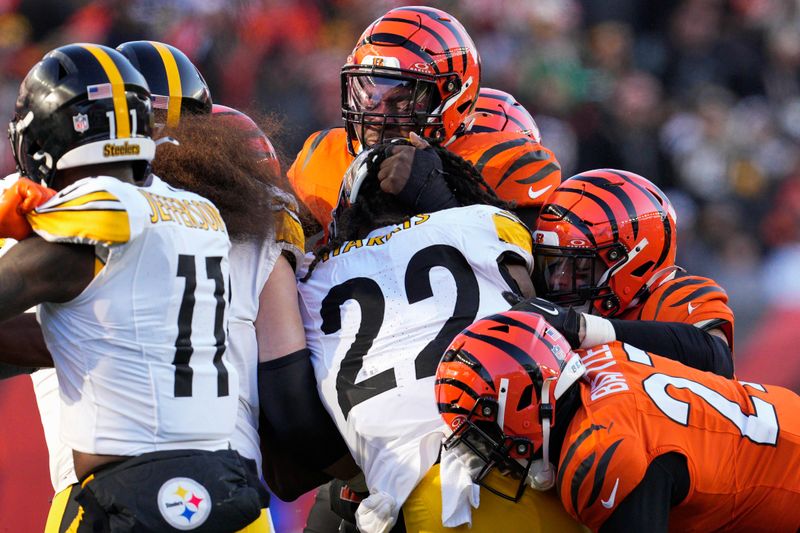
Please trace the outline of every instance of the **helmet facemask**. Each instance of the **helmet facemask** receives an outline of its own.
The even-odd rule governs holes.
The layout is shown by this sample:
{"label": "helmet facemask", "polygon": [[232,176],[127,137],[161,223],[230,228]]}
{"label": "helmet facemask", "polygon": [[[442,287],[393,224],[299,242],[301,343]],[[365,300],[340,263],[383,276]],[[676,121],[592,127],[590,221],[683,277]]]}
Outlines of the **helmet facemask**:
{"label": "helmet facemask", "polygon": [[[555,483],[555,468],[552,463],[550,440],[551,431],[559,412],[558,399],[565,395],[586,372],[578,353],[572,352],[566,340],[538,314],[518,311],[509,311],[479,320],[457,335],[437,368],[435,387],[440,414],[453,432],[445,441],[444,448],[449,450],[462,444],[477,459],[479,471],[473,474],[473,481],[495,494],[515,502],[521,499],[527,485],[537,490],[549,490]],[[516,489],[509,492],[506,483],[501,481],[505,491],[491,485],[493,479],[487,475],[493,470],[517,480]]]}
{"label": "helmet facemask", "polygon": [[551,301],[563,306],[584,307],[587,313],[598,300],[600,308],[610,313],[618,307],[618,301],[609,285],[609,281],[613,272],[626,262],[628,254],[620,243],[614,243],[606,246],[595,248],[574,248],[534,244],[534,268],[533,281],[537,294],[544,295]]}
{"label": "helmet facemask", "polygon": [[[504,410],[505,404],[487,395],[478,399],[473,408],[443,444],[444,448],[448,450],[462,444],[484,464],[473,481],[493,493],[507,500],[518,502],[524,493],[530,467],[533,461],[534,444],[528,439],[523,437],[513,437],[503,434],[498,423],[498,416]],[[520,481],[514,494],[510,494],[499,488],[491,486],[486,478],[493,469]]]}
{"label": "helmet facemask", "polygon": [[[370,147],[395,138],[407,138],[412,131],[422,136],[427,133],[439,131],[443,126],[441,110],[442,99],[437,80],[432,76],[407,75],[400,71],[364,69],[360,67],[344,67],[342,74],[342,109],[348,135],[348,149],[355,153],[353,140],[357,141],[361,147]],[[453,77],[456,82],[451,82],[454,88],[457,84],[457,78]]]}

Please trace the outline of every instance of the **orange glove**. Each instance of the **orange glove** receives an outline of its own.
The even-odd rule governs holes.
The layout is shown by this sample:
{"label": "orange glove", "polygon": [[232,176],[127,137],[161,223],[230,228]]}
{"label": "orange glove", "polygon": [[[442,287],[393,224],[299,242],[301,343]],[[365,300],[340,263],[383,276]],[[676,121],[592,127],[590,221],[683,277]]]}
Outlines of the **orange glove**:
{"label": "orange glove", "polygon": [[21,240],[29,236],[32,232],[32,228],[26,217],[26,215],[55,195],[56,191],[36,183],[26,178],[19,178],[12,186],[3,191],[0,197],[0,238],[10,238]]}

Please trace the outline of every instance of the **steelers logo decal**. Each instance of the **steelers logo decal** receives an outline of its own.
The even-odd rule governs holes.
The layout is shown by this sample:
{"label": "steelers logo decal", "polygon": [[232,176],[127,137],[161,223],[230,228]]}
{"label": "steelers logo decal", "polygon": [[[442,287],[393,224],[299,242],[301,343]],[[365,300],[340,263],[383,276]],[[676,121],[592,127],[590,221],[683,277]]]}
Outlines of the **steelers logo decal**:
{"label": "steelers logo decal", "polygon": [[210,513],[212,503],[208,492],[205,487],[193,479],[182,477],[176,477],[165,482],[158,491],[157,502],[159,511],[168,524],[179,530],[192,530],[203,524],[207,519]]}

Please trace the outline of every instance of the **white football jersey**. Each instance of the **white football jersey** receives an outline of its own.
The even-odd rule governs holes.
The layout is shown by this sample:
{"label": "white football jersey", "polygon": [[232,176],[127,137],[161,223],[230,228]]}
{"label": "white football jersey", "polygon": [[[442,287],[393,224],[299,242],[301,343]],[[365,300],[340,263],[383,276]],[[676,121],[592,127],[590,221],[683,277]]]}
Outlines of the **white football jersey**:
{"label": "white football jersey", "polygon": [[85,453],[133,456],[152,451],[188,448],[214,450],[228,447],[236,415],[239,379],[235,368],[224,360],[229,242],[225,226],[215,206],[198,195],[170,187],[154,175],[150,184],[140,188],[107,176],[82,179],[57,194],[28,217],[35,232],[48,241],[90,244],[96,246],[95,278],[77,298],[63,304],[43,303],[37,308],[47,346],[53,357],[60,387],[61,409],[60,435],[65,445]]}
{"label": "white football jersey", "polygon": [[235,430],[231,440],[232,447],[245,457],[256,460],[259,473],[261,470],[261,456],[258,431],[259,405],[257,381],[258,347],[255,324],[259,308],[259,297],[279,255],[284,251],[290,252],[296,264],[303,255],[303,236],[301,224],[294,214],[287,209],[276,207],[276,228],[264,240],[257,243],[252,241],[233,242],[230,253],[231,294],[227,359],[236,367],[240,377],[240,392]]}
{"label": "white football jersey", "polygon": [[[499,262],[511,253],[532,269],[531,233],[514,215],[491,206],[470,206],[415,216],[405,223],[375,230],[362,240],[349,241],[318,263],[307,281],[298,283],[305,329],[321,396],[362,470],[371,492],[384,491],[393,497],[399,507],[436,460],[446,428],[435,404],[434,373],[444,350],[455,335],[478,318],[510,307],[501,293],[511,289]],[[301,280],[308,266],[299,273]]]}
{"label": "white football jersey", "polygon": [[77,483],[77,479],[74,468],[72,449],[64,445],[59,436],[60,420],[60,404],[58,382],[56,373],[53,368],[44,368],[31,373],[31,378],[48,450],[50,478],[55,493],[60,492],[72,484]]}

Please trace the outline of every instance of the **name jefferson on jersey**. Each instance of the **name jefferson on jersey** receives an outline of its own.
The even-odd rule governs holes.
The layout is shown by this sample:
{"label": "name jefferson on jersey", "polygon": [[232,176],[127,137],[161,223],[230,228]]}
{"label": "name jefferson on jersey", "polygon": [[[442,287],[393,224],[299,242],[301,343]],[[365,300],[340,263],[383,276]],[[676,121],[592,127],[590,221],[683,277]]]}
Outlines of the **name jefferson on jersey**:
{"label": "name jefferson on jersey", "polygon": [[218,210],[207,200],[195,194],[170,187],[154,175],[147,186],[139,187],[107,176],[83,179],[62,191],[27,216],[35,232],[47,241],[95,245],[95,277],[77,298],[62,304],[44,303],[39,306],[39,320],[58,375],[62,408],[61,438],[70,448],[89,453],[133,455],[159,450],[189,448],[214,450],[226,447],[234,425],[238,392],[238,373],[224,360],[229,239]]}

